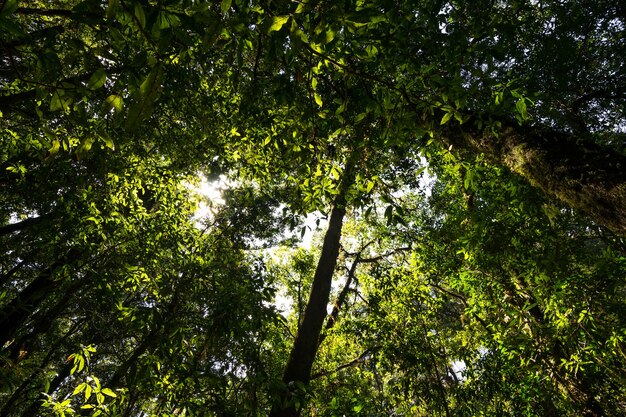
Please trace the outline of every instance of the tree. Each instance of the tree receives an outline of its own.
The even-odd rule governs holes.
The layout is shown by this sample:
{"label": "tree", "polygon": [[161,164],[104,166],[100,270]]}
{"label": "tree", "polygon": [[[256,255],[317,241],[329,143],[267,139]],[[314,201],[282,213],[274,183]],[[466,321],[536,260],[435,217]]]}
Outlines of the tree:
{"label": "tree", "polygon": [[[36,413],[107,412],[118,415],[201,413],[296,416],[311,406],[321,415],[371,412],[455,415],[516,414],[514,404],[532,414],[612,415],[623,401],[623,333],[623,262],[626,225],[623,134],[624,106],[624,7],[615,1],[424,1],[270,2],[108,1],[59,1],[52,3],[5,1],[1,8],[0,123],[2,130],[0,189],[1,292],[3,415],[31,415]],[[280,282],[259,251],[293,242],[306,214],[324,212],[330,221],[315,268],[311,268],[309,299],[299,293],[298,320],[285,323],[268,304]],[[200,171],[212,180],[222,175],[230,184],[223,206],[209,215],[200,231],[192,214],[196,206],[188,185]],[[423,187],[425,164],[434,179],[429,198]]]}
{"label": "tree", "polygon": [[[598,222],[623,235],[623,153],[609,145],[621,142],[620,122],[623,118],[623,88],[615,83],[613,75],[622,70],[617,57],[623,55],[623,45],[619,42],[621,6],[610,3],[572,2],[573,10],[559,3],[526,4],[522,2],[473,4],[437,2],[406,3],[401,6],[375,2],[361,2],[356,8],[346,5],[303,6],[285,17],[290,19],[293,48],[315,56],[338,72],[347,73],[388,88],[378,110],[389,111],[402,101],[415,116],[415,132],[430,132],[444,145],[484,154],[522,175],[545,192],[590,215]],[[576,60],[561,55],[577,38],[582,38]],[[580,76],[568,77],[561,62],[566,62]],[[559,62],[543,59],[558,49]],[[546,88],[546,80],[552,80],[560,89]],[[585,25],[571,24],[572,19],[585,19]],[[297,47],[303,37],[310,40],[308,45]],[[580,169],[591,174],[580,179]],[[449,127],[456,120],[463,126]],[[469,12],[468,8],[479,8],[479,12]],[[534,104],[534,114],[528,110]]]}

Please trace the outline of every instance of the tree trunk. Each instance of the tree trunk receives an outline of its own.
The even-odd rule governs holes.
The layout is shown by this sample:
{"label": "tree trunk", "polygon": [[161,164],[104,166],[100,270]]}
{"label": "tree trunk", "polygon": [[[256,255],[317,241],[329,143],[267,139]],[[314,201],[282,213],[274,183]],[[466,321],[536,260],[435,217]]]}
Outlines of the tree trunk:
{"label": "tree trunk", "polygon": [[36,225],[40,223],[53,217],[53,213],[48,213],[39,216],[25,219],[18,222],[0,226],[0,235],[4,235],[13,233]]}
{"label": "tree trunk", "polygon": [[483,153],[491,160],[510,169],[524,177],[533,185],[548,195],[561,201],[569,206],[586,214],[598,224],[604,226],[620,236],[626,236],[626,156],[608,147],[604,147],[576,135],[538,128],[507,125],[496,135],[469,129],[462,129],[466,125],[459,127],[449,127],[443,134],[442,140],[446,145],[459,150],[468,150],[473,153]]}
{"label": "tree trunk", "polygon": [[[553,369],[551,379],[567,393],[569,397],[580,409],[581,415],[585,417],[601,417],[606,415],[601,401],[596,400],[597,396],[592,383],[590,383],[584,372],[571,376],[561,364],[572,356],[558,338],[557,338],[550,340],[550,357],[557,366],[552,366],[550,361],[545,358],[541,360],[545,369]],[[521,294],[504,275],[498,282],[502,287],[507,295],[510,303],[521,312],[526,311],[541,328],[548,326],[544,310],[540,307],[541,303],[532,295],[532,291],[526,289]],[[520,278],[516,280],[524,289],[527,284]],[[512,273],[512,277],[517,277],[518,273]],[[555,408],[552,402],[550,408]],[[529,303],[532,307],[528,308]]]}
{"label": "tree trunk", "polygon": [[56,261],[36,278],[9,303],[0,311],[0,347],[4,346],[14,335],[24,322],[43,301],[50,296],[52,292],[58,285],[55,279],[55,272],[64,266],[74,263],[79,257],[80,251],[76,249],[72,249],[67,254]]}
{"label": "tree trunk", "polygon": [[79,280],[63,290],[63,295],[54,305],[45,311],[41,309],[29,320],[28,326],[30,331],[19,336],[12,342],[9,357],[15,360],[21,355],[27,356],[31,353],[33,342],[38,335],[48,332],[54,323],[65,310],[72,300],[76,298],[79,291],[89,282],[91,277],[85,279]]}
{"label": "tree trunk", "polygon": [[293,391],[296,385],[310,383],[312,366],[316,356],[324,320],[328,314],[327,309],[331,289],[332,279],[338,258],[343,221],[346,211],[346,197],[348,189],[353,181],[353,175],[356,152],[354,152],[347,164],[338,195],[336,197],[330,217],[327,231],[325,235],[321,253],[315,272],[312,287],[302,320],[283,375],[283,381],[288,388],[279,394],[277,400],[270,413],[270,417],[299,417],[299,412],[291,397],[298,392]]}

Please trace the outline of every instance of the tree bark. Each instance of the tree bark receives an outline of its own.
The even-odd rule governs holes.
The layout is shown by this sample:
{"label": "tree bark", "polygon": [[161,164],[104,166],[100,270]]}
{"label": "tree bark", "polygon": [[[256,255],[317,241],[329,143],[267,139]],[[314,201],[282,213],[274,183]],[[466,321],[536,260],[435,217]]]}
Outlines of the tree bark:
{"label": "tree bark", "polygon": [[330,295],[332,280],[339,252],[343,221],[346,211],[346,197],[348,189],[353,181],[356,152],[354,152],[347,164],[342,181],[331,212],[327,231],[325,235],[321,254],[314,275],[312,287],[302,320],[283,375],[283,379],[286,389],[280,393],[270,413],[269,417],[297,417],[300,413],[296,406],[291,400],[293,395],[297,393],[293,391],[295,385],[305,385],[310,382],[312,367],[318,350],[319,340],[327,310]]}
{"label": "tree bark", "polygon": [[450,127],[442,134],[443,143],[454,149],[482,153],[494,162],[504,166],[527,179],[532,185],[569,206],[586,214],[598,224],[607,228],[620,236],[626,236],[626,156],[608,147],[601,146],[585,138],[576,135],[539,128],[507,125],[496,135],[476,130],[464,130],[464,126]]}

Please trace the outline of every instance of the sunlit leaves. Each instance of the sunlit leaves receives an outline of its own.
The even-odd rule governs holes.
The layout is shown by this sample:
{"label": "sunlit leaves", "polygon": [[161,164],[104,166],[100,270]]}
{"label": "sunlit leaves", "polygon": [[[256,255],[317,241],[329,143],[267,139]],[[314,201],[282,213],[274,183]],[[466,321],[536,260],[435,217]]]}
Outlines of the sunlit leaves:
{"label": "sunlit leaves", "polygon": [[290,16],[274,16],[271,21],[271,24],[269,28],[269,32],[278,31],[285,25],[290,18]]}
{"label": "sunlit leaves", "polygon": [[450,120],[454,113],[452,112],[448,112],[446,113],[445,113],[440,122],[441,125],[443,125],[447,123]]}
{"label": "sunlit leaves", "polygon": [[50,103],[50,111],[54,112],[62,110],[65,111],[69,111],[71,103],[72,103],[73,99],[71,96],[66,95],[65,90],[61,89],[57,89],[52,95]]}
{"label": "sunlit leaves", "polygon": [[321,97],[318,93],[314,93],[314,99],[316,104],[321,107],[323,106],[323,101]]}
{"label": "sunlit leaves", "polygon": [[112,94],[114,95],[110,95],[106,98],[105,103],[103,106],[103,113],[107,113],[109,110],[113,109],[117,112],[118,112],[122,111],[123,107],[123,98],[120,96],[116,95]]}

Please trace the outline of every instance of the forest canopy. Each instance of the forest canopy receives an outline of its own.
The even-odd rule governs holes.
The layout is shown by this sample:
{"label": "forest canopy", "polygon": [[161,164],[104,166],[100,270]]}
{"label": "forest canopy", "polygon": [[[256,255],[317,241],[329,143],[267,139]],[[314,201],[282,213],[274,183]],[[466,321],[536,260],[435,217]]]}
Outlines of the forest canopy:
{"label": "forest canopy", "polygon": [[[626,410],[626,4],[617,0],[304,0],[53,0],[3,0],[0,9],[0,417],[63,416],[147,416],[623,416]],[[212,186],[217,197],[201,193]]]}

